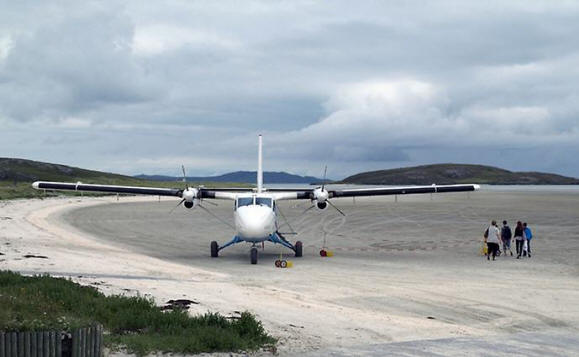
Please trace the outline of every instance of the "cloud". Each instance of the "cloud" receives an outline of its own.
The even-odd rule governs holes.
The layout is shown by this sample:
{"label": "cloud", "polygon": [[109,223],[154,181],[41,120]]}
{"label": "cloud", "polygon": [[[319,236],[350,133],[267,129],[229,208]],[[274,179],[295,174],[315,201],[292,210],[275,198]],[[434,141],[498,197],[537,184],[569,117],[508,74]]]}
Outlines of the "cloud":
{"label": "cloud", "polygon": [[153,93],[139,66],[132,60],[130,44],[133,34],[133,29],[127,18],[111,9],[98,8],[92,12],[73,15],[32,29],[26,33],[20,33],[13,39],[11,48],[4,60],[1,73],[4,79],[0,87],[3,99],[1,111],[4,115],[15,120],[29,121],[49,119],[58,120],[72,114],[100,110],[109,105],[137,103],[148,99]]}
{"label": "cloud", "polygon": [[477,2],[451,1],[359,2],[335,1],[331,3],[305,1],[279,2],[260,1],[186,2],[176,0],[145,5],[138,1],[58,1],[42,3],[27,1],[3,2],[0,22],[0,149],[4,154],[127,173],[171,171],[180,162],[190,162],[192,175],[254,168],[257,132],[265,133],[267,168],[319,175],[327,162],[332,177],[339,177],[359,171],[425,163],[454,161],[492,164],[531,170],[549,170],[579,176],[579,167],[570,153],[579,151],[579,51],[575,43],[579,27],[579,6],[577,2],[505,1]]}
{"label": "cloud", "polygon": [[172,25],[154,25],[149,27],[138,28],[132,40],[131,47],[136,55],[142,55],[147,56],[158,55],[168,51],[176,51],[183,47],[192,48],[219,47],[231,50],[235,50],[241,45],[236,40],[223,37],[218,34],[203,30],[196,30],[184,28]]}

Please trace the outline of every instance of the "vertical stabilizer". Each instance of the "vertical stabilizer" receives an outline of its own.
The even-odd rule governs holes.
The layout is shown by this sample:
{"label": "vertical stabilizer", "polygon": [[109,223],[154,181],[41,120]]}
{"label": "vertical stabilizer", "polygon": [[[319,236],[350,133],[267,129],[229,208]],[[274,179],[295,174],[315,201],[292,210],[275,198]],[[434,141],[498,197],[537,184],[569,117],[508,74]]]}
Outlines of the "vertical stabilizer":
{"label": "vertical stabilizer", "polygon": [[260,134],[258,138],[258,159],[257,180],[257,192],[260,193],[262,192],[263,180],[262,158],[262,135]]}

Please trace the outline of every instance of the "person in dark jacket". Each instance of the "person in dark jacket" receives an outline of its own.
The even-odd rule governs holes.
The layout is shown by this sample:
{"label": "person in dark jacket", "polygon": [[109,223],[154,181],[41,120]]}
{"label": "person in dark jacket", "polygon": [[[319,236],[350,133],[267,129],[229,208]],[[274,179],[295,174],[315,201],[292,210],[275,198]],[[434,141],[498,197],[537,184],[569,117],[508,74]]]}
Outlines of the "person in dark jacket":
{"label": "person in dark jacket", "polygon": [[517,259],[520,259],[521,256],[523,251],[524,241],[525,240],[524,235],[524,228],[521,221],[518,221],[514,232],[514,238],[516,242],[516,245]]}
{"label": "person in dark jacket", "polygon": [[511,229],[508,225],[506,220],[503,221],[503,226],[501,229],[501,237],[503,248],[504,253],[507,254],[507,248],[510,253],[511,256],[513,256],[513,253],[511,249],[511,245],[512,233]]}

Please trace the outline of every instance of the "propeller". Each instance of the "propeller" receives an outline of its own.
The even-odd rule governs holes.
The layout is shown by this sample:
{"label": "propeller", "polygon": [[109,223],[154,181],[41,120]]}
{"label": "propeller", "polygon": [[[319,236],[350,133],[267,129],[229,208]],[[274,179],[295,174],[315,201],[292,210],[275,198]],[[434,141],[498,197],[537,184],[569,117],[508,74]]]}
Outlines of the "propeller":
{"label": "propeller", "polygon": [[186,200],[184,199],[182,199],[179,203],[170,210],[169,213],[170,214]]}
{"label": "propeller", "polygon": [[317,188],[313,190],[311,194],[311,198],[312,202],[316,201],[311,207],[307,209],[304,213],[310,209],[316,206],[320,209],[325,209],[328,204],[341,214],[341,215],[346,216],[345,213],[336,206],[330,201],[330,194],[325,188],[326,182],[327,164],[324,169],[324,173],[322,182],[322,186]]}
{"label": "propeller", "polygon": [[302,215],[309,211],[310,210],[316,207],[316,205],[311,205],[302,212]]}
{"label": "propeller", "polygon": [[185,185],[186,190],[188,187],[189,189],[188,183],[187,185],[186,173],[184,165],[182,165],[183,178],[182,181]]}
{"label": "propeller", "polygon": [[181,192],[181,196],[182,200],[174,207],[168,212],[171,213],[179,206],[183,205],[187,208],[192,208],[196,205],[196,201],[199,195],[199,190],[195,188],[191,188],[187,182],[186,172],[183,164],[182,169],[183,177],[182,181],[184,184],[184,188]]}
{"label": "propeller", "polygon": [[328,199],[326,202],[329,204],[341,214],[344,216],[346,216],[345,213],[336,206]]}

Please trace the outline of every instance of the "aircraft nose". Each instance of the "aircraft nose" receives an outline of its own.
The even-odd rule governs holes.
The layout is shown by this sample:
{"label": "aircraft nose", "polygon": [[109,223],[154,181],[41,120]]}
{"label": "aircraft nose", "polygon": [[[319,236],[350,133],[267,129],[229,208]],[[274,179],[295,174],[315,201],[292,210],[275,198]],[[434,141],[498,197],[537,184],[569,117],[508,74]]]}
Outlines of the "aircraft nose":
{"label": "aircraft nose", "polygon": [[271,210],[263,209],[261,207],[244,207],[244,209],[239,211],[239,220],[238,228],[239,232],[243,237],[250,238],[261,238],[266,237],[271,234],[273,229],[272,224]]}

